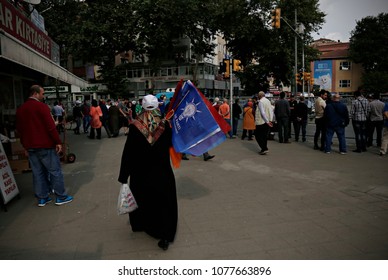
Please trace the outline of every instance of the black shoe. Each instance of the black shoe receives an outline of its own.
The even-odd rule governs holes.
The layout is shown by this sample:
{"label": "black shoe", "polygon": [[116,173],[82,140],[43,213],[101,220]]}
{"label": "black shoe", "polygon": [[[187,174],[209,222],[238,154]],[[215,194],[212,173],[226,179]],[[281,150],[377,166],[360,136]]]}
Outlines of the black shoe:
{"label": "black shoe", "polygon": [[361,150],[355,149],[357,150],[353,150],[353,152],[357,153],[361,153]]}
{"label": "black shoe", "polygon": [[211,155],[204,157],[204,161],[207,161],[215,157],[215,155]]}
{"label": "black shoe", "polygon": [[163,239],[159,241],[158,244],[159,247],[164,250],[167,250],[169,246],[169,242],[167,240],[163,240]]}
{"label": "black shoe", "polygon": [[362,149],[362,152],[367,152],[367,149]]}
{"label": "black shoe", "polygon": [[190,159],[186,156],[184,156],[183,155],[182,160],[188,160]]}
{"label": "black shoe", "polygon": [[317,147],[315,144],[314,149],[315,150],[319,150],[320,149],[318,145]]}

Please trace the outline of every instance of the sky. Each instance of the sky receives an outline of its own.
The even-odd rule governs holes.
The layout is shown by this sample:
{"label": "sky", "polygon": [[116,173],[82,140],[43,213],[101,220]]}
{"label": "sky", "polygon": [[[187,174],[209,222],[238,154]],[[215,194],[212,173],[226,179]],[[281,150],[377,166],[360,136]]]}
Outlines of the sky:
{"label": "sky", "polygon": [[350,36],[350,32],[355,29],[357,22],[363,18],[369,16],[376,16],[380,13],[388,13],[388,0],[319,0],[319,9],[326,14],[325,21],[318,33],[313,33],[312,35],[314,39],[325,38],[343,42],[349,42]]}

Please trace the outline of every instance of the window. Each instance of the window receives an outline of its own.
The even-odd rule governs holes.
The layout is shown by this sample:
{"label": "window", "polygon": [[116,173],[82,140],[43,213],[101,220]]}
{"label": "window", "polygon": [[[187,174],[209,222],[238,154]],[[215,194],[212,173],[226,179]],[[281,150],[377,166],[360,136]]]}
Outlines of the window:
{"label": "window", "polygon": [[340,80],[339,83],[339,87],[342,88],[347,88],[351,86],[351,84],[350,80]]}
{"label": "window", "polygon": [[347,61],[343,61],[341,62],[340,63],[340,70],[347,71],[351,69],[351,62]]}

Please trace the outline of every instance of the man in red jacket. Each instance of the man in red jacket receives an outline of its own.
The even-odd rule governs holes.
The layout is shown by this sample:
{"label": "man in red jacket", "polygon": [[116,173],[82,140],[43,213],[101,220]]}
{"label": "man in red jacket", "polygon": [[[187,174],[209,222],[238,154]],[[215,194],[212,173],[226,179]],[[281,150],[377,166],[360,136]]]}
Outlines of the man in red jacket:
{"label": "man in red jacket", "polygon": [[62,143],[56,128],[55,123],[51,114],[48,106],[42,102],[44,99],[44,89],[38,85],[33,85],[30,89],[30,96],[26,102],[17,110],[16,117],[16,123],[21,142],[28,155],[33,175],[33,183],[35,195],[38,200],[38,206],[44,206],[53,200],[49,196],[52,191],[55,193],[56,197],[55,205],[60,205],[68,203],[72,201],[74,197],[67,195],[64,185],[64,180],[58,153],[62,152]]}

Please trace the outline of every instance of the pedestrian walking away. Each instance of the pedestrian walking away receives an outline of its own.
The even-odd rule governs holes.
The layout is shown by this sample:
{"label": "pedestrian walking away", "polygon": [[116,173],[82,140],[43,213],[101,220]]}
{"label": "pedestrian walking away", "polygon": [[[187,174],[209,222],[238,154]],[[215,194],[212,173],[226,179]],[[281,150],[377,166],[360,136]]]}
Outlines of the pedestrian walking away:
{"label": "pedestrian walking away", "polygon": [[299,101],[295,106],[294,110],[295,116],[294,124],[295,136],[295,141],[298,142],[299,140],[300,131],[302,131],[302,141],[305,142],[306,140],[306,129],[308,121],[308,107],[305,103],[305,98],[302,96],[300,96]]}
{"label": "pedestrian walking away", "polygon": [[247,136],[247,132],[248,134],[248,140],[253,140],[253,134],[255,130],[255,119],[253,113],[253,102],[251,101],[249,101],[243,111],[243,131],[241,139],[244,140]]}
{"label": "pedestrian walking away", "polygon": [[379,100],[379,94],[373,94],[369,96],[368,100],[371,100],[369,104],[370,106],[370,110],[367,123],[367,147],[373,146],[373,140],[374,132],[376,129],[376,146],[380,147],[381,145],[382,136],[382,132],[384,124],[384,117],[383,115],[385,103]]}
{"label": "pedestrian walking away", "polygon": [[68,203],[72,201],[73,197],[68,195],[65,189],[64,183],[64,179],[58,154],[62,152],[62,143],[54,121],[51,115],[49,107],[43,103],[44,99],[44,89],[38,85],[33,85],[30,89],[30,95],[26,102],[17,110],[16,119],[17,132],[19,133],[21,142],[28,156],[33,176],[33,184],[35,196],[38,200],[38,206],[42,207],[53,200],[49,196],[53,191],[56,197],[55,204],[60,205]]}
{"label": "pedestrian walking away", "polygon": [[356,144],[356,149],[352,151],[358,153],[367,152],[367,126],[366,126],[370,110],[370,105],[366,98],[362,95],[360,91],[356,91],[354,95],[356,99],[352,101],[351,113],[350,113],[352,120],[352,124],[355,136]]}
{"label": "pedestrian walking away", "polygon": [[[326,131],[325,122],[323,118],[324,114],[324,110],[326,106],[326,104],[325,100],[326,100],[328,95],[327,91],[323,90],[321,90],[318,97],[315,102],[315,122],[316,128],[314,136],[314,149],[323,151],[325,146]],[[321,137],[321,145],[319,148],[318,143],[319,137]]]}
{"label": "pedestrian walking away", "polygon": [[233,126],[232,133],[234,137],[237,137],[237,133],[238,125],[241,113],[242,113],[242,109],[240,105],[239,104],[239,100],[240,99],[236,98],[235,101],[232,106],[232,124]]}
{"label": "pedestrian walking away", "polygon": [[289,130],[290,114],[291,114],[289,102],[285,99],[285,93],[283,90],[280,94],[280,98],[275,104],[274,112],[278,126],[278,131],[279,143],[288,143],[290,135]]}
{"label": "pedestrian walking away", "polygon": [[339,143],[339,150],[340,154],[345,154],[347,153],[345,133],[345,128],[349,123],[349,113],[347,108],[345,104],[340,102],[340,94],[335,94],[332,98],[332,102],[328,104],[325,108],[324,113],[324,117],[326,128],[325,153],[330,153],[331,151],[332,140],[334,132],[336,133]]}
{"label": "pedestrian walking away", "polygon": [[380,155],[382,156],[386,154],[387,153],[388,143],[388,102],[386,102],[385,105],[383,113],[384,113],[384,125],[382,139],[382,143],[380,149]]}
{"label": "pedestrian walking away", "polygon": [[156,97],[152,95],[148,95],[143,98],[142,105],[144,110],[130,123],[130,127],[122,155],[120,170],[118,181],[123,184],[127,183],[128,179],[130,188],[139,207],[129,214],[130,223],[133,231],[143,231],[155,238],[159,239],[158,246],[164,250],[168,249],[170,243],[174,241],[177,225],[178,214],[176,188],[175,178],[170,161],[170,157],[169,150],[172,145],[172,132],[169,124],[167,120],[161,118],[161,114],[158,108],[158,101]]}
{"label": "pedestrian walking away", "polygon": [[259,91],[258,100],[257,111],[255,114],[255,123],[256,127],[255,132],[255,137],[258,144],[261,149],[259,153],[260,155],[264,155],[268,153],[268,149],[267,145],[268,139],[268,134],[270,129],[273,125],[271,120],[273,119],[273,112],[271,104],[269,100],[265,97],[265,93],[263,91]]}

